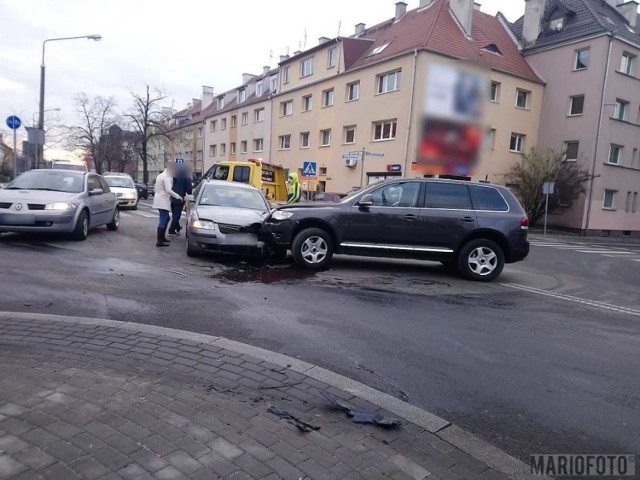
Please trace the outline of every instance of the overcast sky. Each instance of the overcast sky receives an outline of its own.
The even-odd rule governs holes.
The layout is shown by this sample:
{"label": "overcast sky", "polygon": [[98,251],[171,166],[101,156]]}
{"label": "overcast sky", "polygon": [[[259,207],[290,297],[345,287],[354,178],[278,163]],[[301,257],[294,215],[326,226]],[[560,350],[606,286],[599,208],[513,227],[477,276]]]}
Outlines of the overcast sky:
{"label": "overcast sky", "polygon": [[[190,99],[201,97],[201,85],[211,85],[218,93],[241,84],[241,73],[260,73],[265,65],[276,66],[279,55],[298,50],[303,44],[306,30],[308,48],[316,44],[319,36],[353,35],[355,24],[362,22],[372,25],[393,17],[395,0],[279,0],[272,2],[261,0],[211,1],[185,0],[167,3],[172,7],[166,9],[161,1],[153,0],[0,0],[0,102],[1,132],[8,137],[4,119],[11,114],[19,115],[30,126],[38,109],[39,68],[43,39],[99,33],[103,41],[78,40],[48,43],[46,54],[47,76],[45,109],[60,108],[62,112],[46,114],[66,123],[74,123],[73,96],[81,91],[90,96],[115,96],[120,109],[126,109],[129,103],[129,90],[142,92],[146,84],[161,88],[171,95],[176,109],[183,108]],[[524,0],[480,0],[483,11],[494,15],[499,9],[512,21],[524,13]],[[419,0],[408,0],[409,8],[416,8]]]}

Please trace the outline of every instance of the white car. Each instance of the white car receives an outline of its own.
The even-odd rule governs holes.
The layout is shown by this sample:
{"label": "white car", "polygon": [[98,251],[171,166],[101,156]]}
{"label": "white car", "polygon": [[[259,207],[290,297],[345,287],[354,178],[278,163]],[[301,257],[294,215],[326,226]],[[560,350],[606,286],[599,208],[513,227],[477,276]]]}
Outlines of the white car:
{"label": "white car", "polygon": [[128,208],[134,210],[138,209],[138,200],[139,202],[138,192],[132,177],[126,174],[120,173],[106,173],[103,176],[109,186],[111,191],[116,194],[120,208]]}

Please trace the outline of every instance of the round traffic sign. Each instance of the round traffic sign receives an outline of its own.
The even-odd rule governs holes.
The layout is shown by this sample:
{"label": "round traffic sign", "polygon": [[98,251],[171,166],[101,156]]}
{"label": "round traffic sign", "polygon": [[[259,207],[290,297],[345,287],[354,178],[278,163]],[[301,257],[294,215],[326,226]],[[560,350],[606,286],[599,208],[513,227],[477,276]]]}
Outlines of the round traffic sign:
{"label": "round traffic sign", "polygon": [[6,123],[8,127],[14,130],[18,129],[21,125],[21,121],[19,117],[12,115],[13,116],[9,116],[6,120]]}

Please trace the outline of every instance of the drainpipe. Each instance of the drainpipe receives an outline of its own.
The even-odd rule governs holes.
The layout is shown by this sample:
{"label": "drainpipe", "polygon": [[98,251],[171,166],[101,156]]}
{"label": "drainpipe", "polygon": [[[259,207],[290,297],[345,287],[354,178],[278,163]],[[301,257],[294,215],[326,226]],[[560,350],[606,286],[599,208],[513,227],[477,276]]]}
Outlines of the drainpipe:
{"label": "drainpipe", "polygon": [[595,171],[600,140],[600,136],[604,114],[606,88],[607,88],[610,66],[610,59],[612,51],[613,41],[614,38],[612,34],[609,39],[609,44],[606,67],[603,82],[601,97],[601,106],[599,114],[598,127],[596,137],[595,148],[590,176],[590,181],[587,212],[586,217],[585,228],[583,234],[585,237],[590,227],[595,178]]}
{"label": "drainpipe", "polygon": [[[201,168],[202,166],[200,178],[204,175],[204,168],[205,148],[206,144],[205,140],[206,128],[206,119],[203,119],[202,122],[202,157],[201,161],[202,163]],[[197,170],[197,157],[196,160],[196,169],[194,170]]]}
{"label": "drainpipe", "polygon": [[416,76],[417,68],[418,50],[414,49],[414,55],[411,92],[409,109],[407,130],[407,134],[405,143],[404,160],[403,177],[406,178],[409,171],[409,160],[408,162],[409,145],[411,130],[412,129],[415,92]]}

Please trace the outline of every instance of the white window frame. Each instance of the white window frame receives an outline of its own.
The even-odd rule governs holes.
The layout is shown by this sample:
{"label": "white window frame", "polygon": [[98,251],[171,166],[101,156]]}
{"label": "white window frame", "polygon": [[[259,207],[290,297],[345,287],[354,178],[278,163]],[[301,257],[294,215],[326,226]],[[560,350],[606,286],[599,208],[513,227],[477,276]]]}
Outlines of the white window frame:
{"label": "white window frame", "polygon": [[242,112],[241,117],[241,125],[248,125],[249,121],[249,112]]}
{"label": "white window frame", "polygon": [[217,155],[217,150],[216,145],[209,145],[209,157],[213,157]]}
{"label": "white window frame", "polygon": [[632,191],[628,191],[627,194],[625,204],[625,212],[627,212],[627,213],[632,211],[633,193]]}
{"label": "white window frame", "polygon": [[246,89],[243,88],[243,89],[238,90],[238,103],[242,103],[246,101]]}
{"label": "white window frame", "polygon": [[[397,139],[397,119],[389,119],[385,120],[373,122],[373,141],[378,142],[391,141]],[[389,136],[385,136],[385,128],[388,124],[389,128]],[[378,127],[380,127],[379,131],[380,135],[378,137]]]}
{"label": "white window frame", "polygon": [[300,78],[305,78],[313,75],[314,71],[314,57],[308,57],[300,61]]}
{"label": "white window frame", "polygon": [[270,77],[270,89],[271,93],[276,93],[278,89],[278,75],[274,75]]}
{"label": "white window frame", "polygon": [[223,131],[227,129],[227,118],[223,118],[222,120],[221,118],[221,130],[223,130]]}
{"label": "white window frame", "polygon": [[[501,82],[493,81],[491,82],[490,93],[490,101],[494,103],[500,103]],[[495,98],[493,94],[494,92],[494,85],[495,87]]]}
{"label": "white window frame", "polygon": [[[589,67],[591,53],[590,51],[590,47],[586,47],[588,48],[583,48],[575,50],[573,69],[573,71],[580,71],[587,70]],[[582,67],[579,67],[578,63],[580,59],[580,54],[585,53],[583,52],[588,52],[589,57],[587,61],[586,66]]]}
{"label": "white window frame", "polygon": [[241,149],[240,153],[245,154],[247,153],[248,149],[248,143],[246,140],[242,140],[244,141],[241,141]]}
{"label": "white window frame", "polygon": [[640,169],[640,151],[637,147],[633,149],[632,157],[631,168]]}
{"label": "white window frame", "polygon": [[278,137],[279,145],[279,150],[290,150],[291,148],[291,136],[290,134],[286,134]]}
{"label": "white window frame", "polygon": [[225,108],[225,99],[223,95],[222,97],[218,97],[218,103],[217,101],[218,108],[216,109],[220,110]]}
{"label": "white window frame", "polygon": [[[327,147],[331,146],[331,141],[332,133],[331,129],[324,129],[320,131],[320,147]],[[328,137],[328,142],[325,142],[325,133]]]}
{"label": "white window frame", "polygon": [[254,110],[254,123],[259,123],[264,122],[265,116],[265,109],[263,108],[259,108]]}
{"label": "white window frame", "polygon": [[235,155],[237,152],[237,146],[236,142],[231,142],[230,145],[230,150],[229,152],[231,155]]}
{"label": "white window frame", "polygon": [[[520,133],[512,132],[510,137],[509,150],[512,153],[523,153],[525,148],[526,135]],[[512,150],[512,141],[516,138],[516,148]]]}
{"label": "white window frame", "polygon": [[289,116],[293,115],[293,100],[287,100],[280,103],[280,116],[282,117]]}
{"label": "white window frame", "polygon": [[[618,166],[622,165],[623,158],[624,152],[624,146],[617,144],[610,144],[609,154],[607,158],[607,164],[610,165]],[[612,157],[614,150],[617,151],[616,160],[615,162],[612,161]]]}
{"label": "white window frame", "polygon": [[283,84],[287,84],[290,83],[290,66],[288,65],[283,67]]}
{"label": "white window frame", "polygon": [[[313,95],[309,94],[302,97],[302,111],[304,112],[308,112],[312,110],[313,106]],[[307,108],[307,99],[308,101],[308,107],[310,108]]]}
{"label": "white window frame", "polygon": [[226,156],[227,152],[226,143],[221,143],[220,146],[220,155],[222,156]]}
{"label": "white window frame", "polygon": [[[578,159],[579,154],[580,142],[577,140],[570,140],[564,142],[564,148],[565,156],[564,161],[571,162],[576,162]],[[567,157],[568,147],[571,144],[577,144],[576,158],[571,158]]]}
{"label": "white window frame", "polygon": [[217,132],[218,130],[218,121],[217,119],[211,121],[210,131],[213,132]]}
{"label": "white window frame", "polygon": [[[617,199],[619,191],[610,189],[605,189],[604,192],[602,209],[604,210],[617,211]],[[609,205],[607,205],[607,196],[609,192],[611,195],[610,197],[611,201]]]}
{"label": "white window frame", "polygon": [[486,132],[487,136],[486,137],[486,144],[487,148],[491,150],[495,150],[496,142],[497,129],[495,128],[489,128]]}
{"label": "white window frame", "polygon": [[[255,153],[259,153],[264,151],[264,139],[262,138],[258,138],[253,140],[253,145],[254,151]],[[258,141],[260,144],[260,148],[258,148]]]}
{"label": "white window frame", "polygon": [[[310,148],[311,140],[311,136],[310,132],[301,132],[300,135],[300,148],[303,149],[308,149]],[[306,143],[305,141],[306,138]]]}
{"label": "white window frame", "polygon": [[[360,97],[360,85],[361,87],[360,81],[355,81],[347,84],[347,90],[346,101],[349,102],[358,101]],[[352,99],[351,95],[352,93],[352,88],[354,88],[355,86],[355,91],[356,95]]]}
{"label": "white window frame", "polygon": [[[324,108],[331,107],[334,105],[335,101],[335,91],[334,87],[326,90],[325,89],[322,93],[322,107]],[[329,102],[328,100],[330,100],[330,104]]]}
{"label": "white window frame", "polygon": [[[376,89],[377,95],[380,95],[393,92],[400,90],[401,74],[401,69],[391,71],[377,76]],[[390,80],[393,79],[393,82]]]}
{"label": "white window frame", "polygon": [[[583,93],[578,95],[574,95],[570,96],[568,114],[567,116],[571,117],[575,117],[582,116],[584,113],[586,102],[586,97]],[[572,113],[574,100],[580,98],[584,99],[583,100],[583,104],[582,111],[581,113]]]}
{"label": "white window frame", "polygon": [[333,68],[337,66],[337,47],[333,47],[328,50],[327,55],[327,68],[329,69]]}
{"label": "white window frame", "polygon": [[[516,91],[515,107],[521,109],[523,109],[528,110],[530,105],[530,100],[531,92],[523,89],[517,88]],[[522,106],[518,105],[519,97],[520,99],[520,94],[524,94],[525,104],[526,105]]]}
{"label": "white window frame", "polygon": [[630,102],[620,99],[616,99],[613,116],[614,119],[623,121],[627,121],[628,117]]}
{"label": "white window frame", "polygon": [[230,127],[233,128],[237,127],[238,122],[237,121],[237,115],[232,115],[230,118]]}
{"label": "white window frame", "polygon": [[626,75],[633,76],[635,75],[636,56],[628,52],[623,52],[621,59],[620,72]]}
{"label": "white window frame", "polygon": [[[357,126],[355,125],[348,125],[343,128],[343,144],[346,145],[356,144],[357,134]],[[353,131],[353,140],[349,142],[347,136],[349,131]]]}
{"label": "white window frame", "polygon": [[636,213],[637,212],[638,204],[638,192],[634,192],[633,194],[632,207],[632,213]]}
{"label": "white window frame", "polygon": [[264,88],[263,81],[260,81],[256,83],[256,96],[258,97],[262,96],[264,92]]}

